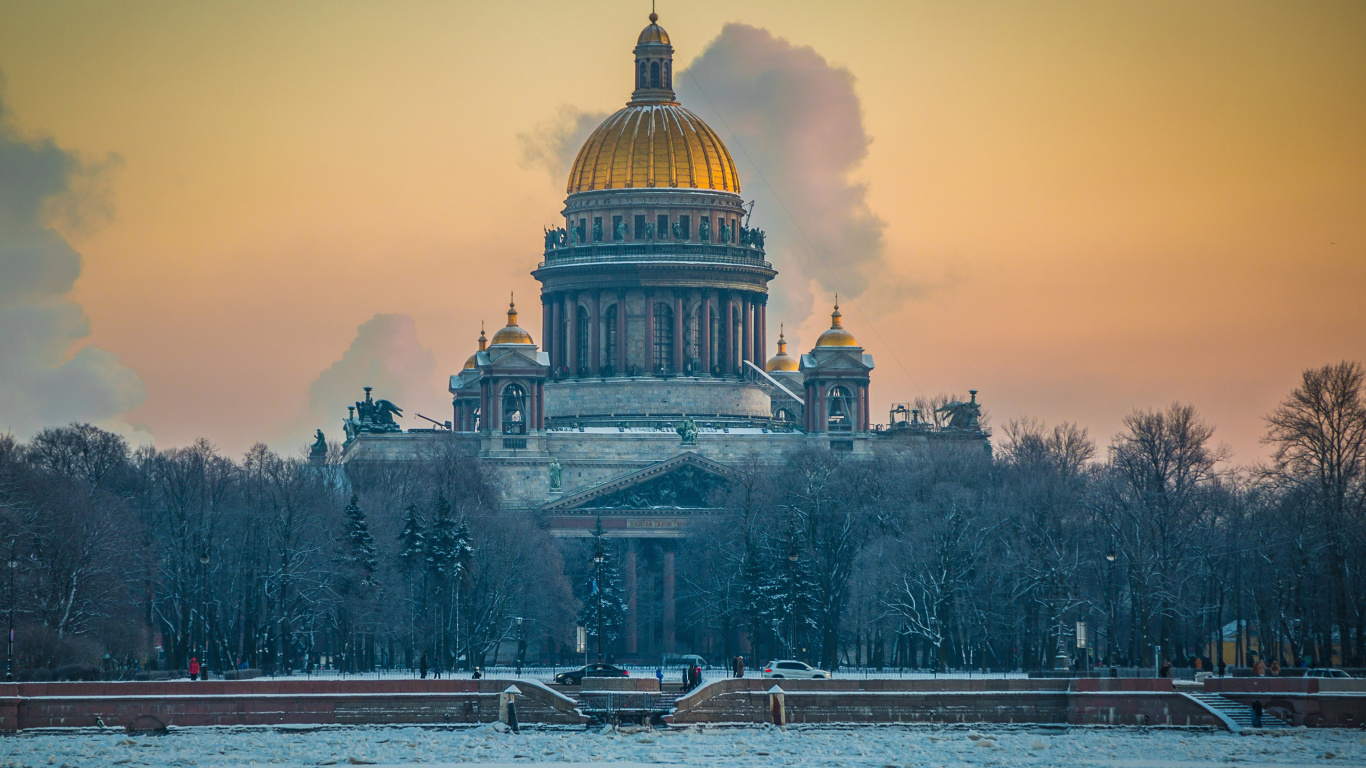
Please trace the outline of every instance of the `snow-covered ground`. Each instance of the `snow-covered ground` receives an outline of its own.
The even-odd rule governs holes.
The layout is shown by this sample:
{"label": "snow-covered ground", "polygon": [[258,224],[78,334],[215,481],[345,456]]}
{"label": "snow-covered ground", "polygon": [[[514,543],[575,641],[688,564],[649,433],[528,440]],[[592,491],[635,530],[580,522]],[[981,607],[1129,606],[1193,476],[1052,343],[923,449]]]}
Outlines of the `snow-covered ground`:
{"label": "snow-covered ground", "polygon": [[1269,735],[1236,736],[1218,731],[1106,728],[1053,729],[1024,727],[874,726],[851,728],[693,728],[678,730],[585,731],[581,729],[524,729],[520,736],[502,732],[500,725],[474,728],[428,729],[409,727],[250,728],[190,728],[159,736],[129,736],[119,732],[26,733],[0,739],[0,764],[3,768],[117,766],[167,768],[187,766],[442,765],[513,766],[603,763],[621,768],[640,765],[678,765],[744,768],[839,766],[1043,766],[1152,767],[1366,765],[1366,732],[1337,730],[1295,730]]}

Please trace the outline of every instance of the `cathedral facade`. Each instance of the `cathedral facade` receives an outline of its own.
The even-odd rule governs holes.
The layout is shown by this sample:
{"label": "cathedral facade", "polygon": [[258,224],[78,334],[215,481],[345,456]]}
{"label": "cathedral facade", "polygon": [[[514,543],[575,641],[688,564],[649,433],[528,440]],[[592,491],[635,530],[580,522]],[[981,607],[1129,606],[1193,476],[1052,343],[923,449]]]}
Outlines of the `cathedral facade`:
{"label": "cathedral facade", "polygon": [[946,419],[932,419],[902,405],[894,408],[885,426],[872,423],[868,393],[874,362],[833,308],[830,327],[806,353],[789,356],[781,331],[771,358],[767,295],[778,272],[766,258],[764,232],[750,223],[734,161],[716,131],[679,103],[673,88],[673,46],[653,13],[634,47],[631,100],[596,129],[580,149],[569,176],[561,226],[545,232],[543,255],[531,273],[541,284],[539,346],[510,302],[505,325],[488,338],[481,331],[478,348],[450,379],[453,414],[445,428],[400,430],[392,419],[392,404],[367,398],[346,418],[346,463],[416,458],[435,441],[454,441],[485,465],[506,508],[538,514],[555,536],[590,537],[600,523],[605,537],[623,539],[623,571],[630,610],[622,649],[628,657],[682,649],[676,632],[674,542],[714,511],[715,491],[730,482],[740,462],[777,462],[794,450],[813,448],[867,456],[943,441],[988,445],[975,401],[950,404]]}

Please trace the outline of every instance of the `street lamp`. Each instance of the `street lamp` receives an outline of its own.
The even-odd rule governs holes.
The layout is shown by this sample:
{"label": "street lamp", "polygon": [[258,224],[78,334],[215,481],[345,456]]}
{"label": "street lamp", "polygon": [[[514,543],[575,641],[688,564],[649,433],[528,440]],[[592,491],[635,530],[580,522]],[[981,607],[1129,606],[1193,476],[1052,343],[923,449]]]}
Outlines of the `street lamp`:
{"label": "street lamp", "polygon": [[8,586],[9,596],[7,649],[6,671],[5,676],[6,683],[14,681],[13,666],[13,648],[15,636],[14,623],[15,602],[14,597],[14,576],[18,563],[15,552],[16,540],[12,538],[9,556],[7,562],[9,573],[9,582]]}
{"label": "street lamp", "polygon": [[1116,640],[1116,605],[1117,601],[1115,572],[1117,556],[1113,543],[1104,558],[1110,563],[1109,576],[1110,585],[1109,606],[1109,622],[1108,635],[1109,645],[1108,650],[1111,666],[1115,666],[1117,645]]}
{"label": "street lamp", "polygon": [[207,627],[207,565],[210,560],[208,548],[204,546],[198,559],[201,565],[200,594],[199,607],[201,630],[202,652],[201,667],[202,673],[201,678],[207,680],[209,643]]}
{"label": "street lamp", "polygon": [[597,600],[597,618],[598,652],[599,663],[603,663],[604,659],[603,644],[603,623],[602,598],[603,586],[601,582],[601,566],[605,559],[602,547],[601,537],[599,536],[597,541],[596,550],[593,556],[594,568],[594,583]]}
{"label": "street lamp", "polygon": [[796,659],[796,648],[795,643],[797,588],[795,581],[795,572],[796,564],[799,559],[799,553],[794,540],[788,553],[789,567],[789,586],[790,638],[790,652],[792,657]]}

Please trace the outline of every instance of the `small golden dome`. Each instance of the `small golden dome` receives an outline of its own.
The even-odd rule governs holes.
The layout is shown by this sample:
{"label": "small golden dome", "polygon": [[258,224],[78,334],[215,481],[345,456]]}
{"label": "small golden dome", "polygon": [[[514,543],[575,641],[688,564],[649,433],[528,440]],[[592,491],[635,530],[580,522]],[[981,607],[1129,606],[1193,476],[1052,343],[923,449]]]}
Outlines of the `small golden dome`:
{"label": "small golden dome", "polygon": [[[483,324],[481,320],[481,331],[478,339],[479,347],[479,351],[483,351],[487,349],[487,341]],[[468,358],[463,367],[464,370],[473,369],[477,367],[477,352]]]}
{"label": "small golden dome", "polygon": [[570,173],[567,188],[569,194],[596,190],[638,188],[695,188],[740,193],[738,173],[731,155],[716,133],[698,116],[674,102],[629,105],[609,117],[592,133],[579,152]]}
{"label": "small golden dome", "polygon": [[517,313],[514,302],[510,301],[507,325],[496,333],[491,342],[492,345],[509,344],[534,344],[532,338],[529,333],[517,325]]}
{"label": "small golden dome", "polygon": [[855,347],[859,346],[853,335],[842,327],[841,320],[842,316],[838,307],[838,301],[837,296],[832,315],[832,323],[831,328],[822,334],[817,340],[816,347]]}
{"label": "small golden dome", "polygon": [[794,372],[799,370],[799,364],[798,360],[789,356],[786,351],[786,344],[782,326],[780,323],[780,337],[777,344],[778,349],[777,353],[766,362],[765,370],[769,372]]}
{"label": "small golden dome", "polygon": [[657,24],[658,16],[653,10],[649,16],[650,24],[641,31],[636,45],[655,44],[670,44],[670,39],[668,33],[661,27]]}

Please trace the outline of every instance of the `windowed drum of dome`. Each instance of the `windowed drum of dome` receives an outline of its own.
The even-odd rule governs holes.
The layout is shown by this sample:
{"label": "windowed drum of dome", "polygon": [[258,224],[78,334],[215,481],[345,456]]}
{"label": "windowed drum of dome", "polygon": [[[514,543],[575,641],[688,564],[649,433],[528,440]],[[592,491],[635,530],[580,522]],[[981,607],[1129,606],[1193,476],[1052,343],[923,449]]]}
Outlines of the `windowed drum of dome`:
{"label": "windowed drum of dome", "polygon": [[673,337],[673,308],[663,302],[655,304],[654,310],[654,372],[672,372],[673,352],[675,341]]}
{"label": "windowed drum of dome", "polygon": [[504,434],[517,435],[526,434],[527,428],[526,405],[526,392],[519,384],[509,384],[503,389],[502,404],[502,430]]}
{"label": "windowed drum of dome", "polygon": [[844,386],[834,386],[829,391],[827,400],[828,404],[827,416],[828,432],[850,432],[853,428],[853,404],[851,395]]}

